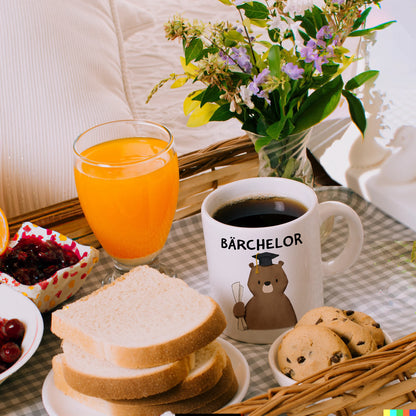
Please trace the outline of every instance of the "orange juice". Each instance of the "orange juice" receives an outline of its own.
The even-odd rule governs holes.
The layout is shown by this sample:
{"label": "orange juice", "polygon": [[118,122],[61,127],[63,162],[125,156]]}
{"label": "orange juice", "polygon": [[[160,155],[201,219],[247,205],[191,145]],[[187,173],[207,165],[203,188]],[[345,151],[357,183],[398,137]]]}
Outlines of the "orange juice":
{"label": "orange juice", "polygon": [[170,147],[166,150],[168,143],[160,139],[147,138],[124,138],[101,143],[85,150],[81,154],[82,158],[75,161],[75,180],[81,205],[90,226],[98,240],[109,255],[122,263],[134,265],[151,261],[163,247],[170,229],[176,208],[179,184],[178,160],[175,151]]}

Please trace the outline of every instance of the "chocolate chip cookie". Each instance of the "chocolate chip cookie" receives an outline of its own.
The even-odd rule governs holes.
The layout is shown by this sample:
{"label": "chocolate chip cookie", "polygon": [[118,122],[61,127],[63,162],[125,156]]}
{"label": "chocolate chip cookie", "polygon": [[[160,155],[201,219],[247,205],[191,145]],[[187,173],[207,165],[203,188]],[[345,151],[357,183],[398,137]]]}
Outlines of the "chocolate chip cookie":
{"label": "chocolate chip cookie", "polygon": [[317,325],[323,323],[330,322],[334,320],[345,319],[347,318],[345,312],[341,309],[335,307],[329,306],[321,306],[323,307],[318,307],[311,310],[304,314],[300,320],[298,321],[297,326],[304,325]]}
{"label": "chocolate chip cookie", "polygon": [[352,357],[362,356],[376,350],[377,349],[377,345],[373,337],[368,329],[358,324],[347,318],[343,318],[317,324],[317,326],[323,326],[333,331],[345,342],[351,353]]}
{"label": "chocolate chip cookie", "polygon": [[385,339],[384,334],[379,324],[370,316],[363,312],[351,310],[344,311],[347,318],[360,325],[368,329],[372,335],[375,341],[378,349],[379,348],[385,345]]}
{"label": "chocolate chip cookie", "polygon": [[296,327],[288,332],[283,338],[277,353],[277,360],[281,371],[289,377],[297,381],[301,380],[336,363],[345,361],[351,358],[351,353],[346,345],[332,330],[320,325],[302,325]]}

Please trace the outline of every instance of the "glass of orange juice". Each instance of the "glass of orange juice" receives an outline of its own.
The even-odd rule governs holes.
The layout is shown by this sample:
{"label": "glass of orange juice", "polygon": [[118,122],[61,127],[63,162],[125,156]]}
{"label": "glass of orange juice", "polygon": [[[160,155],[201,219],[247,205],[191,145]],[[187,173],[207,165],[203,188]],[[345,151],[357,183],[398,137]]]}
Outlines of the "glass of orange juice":
{"label": "glass of orange juice", "polygon": [[75,181],[81,206],[88,222],[96,237],[104,249],[113,259],[116,272],[123,273],[136,265],[153,263],[166,242],[176,210],[179,184],[179,172],[177,155],[173,146],[173,137],[166,127],[149,121],[139,120],[123,120],[105,123],[91,128],[79,136],[74,143],[74,169]]}

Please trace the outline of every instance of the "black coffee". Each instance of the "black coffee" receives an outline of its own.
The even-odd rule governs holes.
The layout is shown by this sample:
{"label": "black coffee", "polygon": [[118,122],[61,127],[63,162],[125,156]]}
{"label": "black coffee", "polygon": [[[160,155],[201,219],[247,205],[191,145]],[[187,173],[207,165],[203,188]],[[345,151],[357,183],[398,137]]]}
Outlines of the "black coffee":
{"label": "black coffee", "polygon": [[213,218],[225,224],[234,226],[251,228],[258,227],[267,227],[286,223],[299,217],[305,213],[307,209],[303,204],[298,201],[289,198],[275,197],[266,197],[264,198],[251,198],[238,201],[232,203],[224,206],[219,209],[214,213]]}

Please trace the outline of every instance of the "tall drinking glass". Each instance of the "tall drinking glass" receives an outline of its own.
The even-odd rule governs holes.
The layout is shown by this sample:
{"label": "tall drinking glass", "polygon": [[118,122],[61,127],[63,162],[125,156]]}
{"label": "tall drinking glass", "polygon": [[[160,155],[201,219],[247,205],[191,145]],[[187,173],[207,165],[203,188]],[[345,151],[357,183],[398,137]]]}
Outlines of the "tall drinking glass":
{"label": "tall drinking glass", "polygon": [[91,128],[79,136],[74,143],[74,171],[77,190],[82,209],[92,230],[104,249],[113,259],[116,273],[122,273],[137,265],[153,263],[161,251],[169,234],[176,208],[179,184],[179,175],[177,155],[173,147],[173,137],[166,127],[152,122],[141,120],[121,120],[102,124]]}

